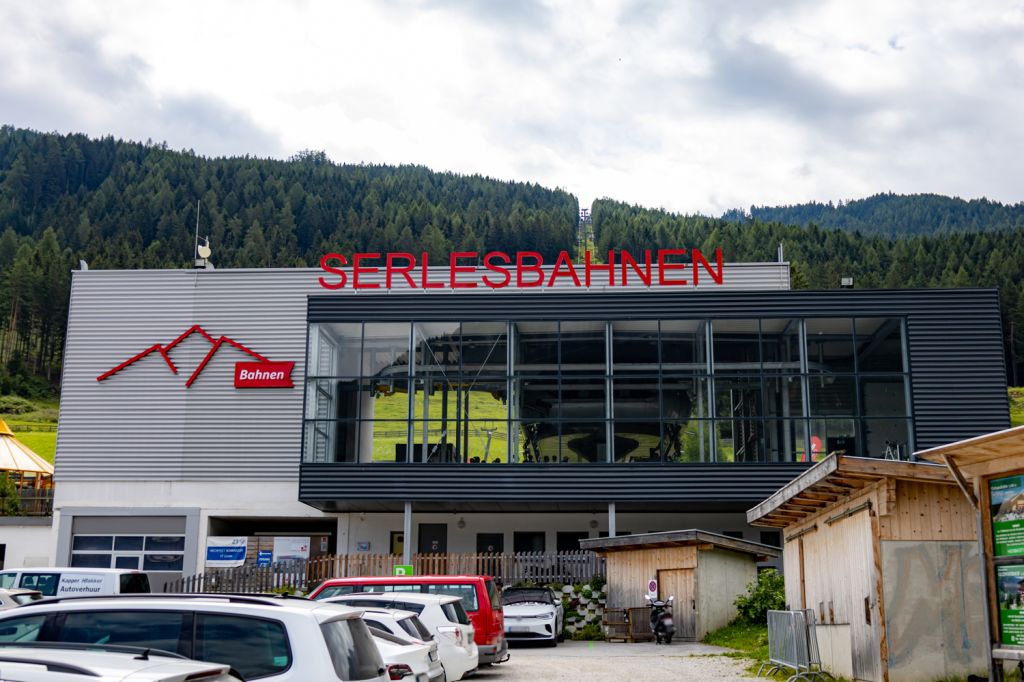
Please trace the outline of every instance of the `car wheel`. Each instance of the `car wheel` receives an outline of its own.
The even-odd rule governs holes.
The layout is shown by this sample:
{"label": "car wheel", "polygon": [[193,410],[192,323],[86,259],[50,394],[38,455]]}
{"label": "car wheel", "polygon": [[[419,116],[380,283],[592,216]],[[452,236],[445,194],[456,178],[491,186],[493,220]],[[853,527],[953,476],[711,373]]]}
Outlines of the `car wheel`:
{"label": "car wheel", "polygon": [[550,640],[546,640],[545,644],[549,647],[557,647],[558,643],[558,638],[553,636]]}

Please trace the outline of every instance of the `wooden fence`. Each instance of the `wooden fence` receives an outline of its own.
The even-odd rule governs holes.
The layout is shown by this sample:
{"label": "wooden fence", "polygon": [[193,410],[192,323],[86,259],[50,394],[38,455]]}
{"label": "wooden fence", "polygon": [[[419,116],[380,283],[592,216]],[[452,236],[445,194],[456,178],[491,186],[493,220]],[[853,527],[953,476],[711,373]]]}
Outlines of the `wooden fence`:
{"label": "wooden fence", "polygon": [[[358,553],[345,555],[326,555],[304,560],[281,562],[266,566],[247,565],[228,569],[210,569],[205,573],[186,577],[167,583],[163,591],[192,593],[265,592],[287,589],[309,592],[328,577],[391,576],[395,567],[403,564],[402,555]],[[414,572],[418,575],[489,575],[500,579],[505,586],[522,581],[574,583],[588,581],[595,576],[605,576],[605,560],[588,550],[556,553],[481,554],[477,553],[417,554],[413,557]]]}

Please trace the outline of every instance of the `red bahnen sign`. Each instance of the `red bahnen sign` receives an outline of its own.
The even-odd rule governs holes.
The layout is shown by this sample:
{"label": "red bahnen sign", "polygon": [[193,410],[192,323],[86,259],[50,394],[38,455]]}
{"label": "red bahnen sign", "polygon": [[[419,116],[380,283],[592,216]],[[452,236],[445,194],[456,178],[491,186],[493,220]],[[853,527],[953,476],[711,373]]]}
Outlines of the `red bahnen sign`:
{"label": "red bahnen sign", "polygon": [[[339,253],[326,253],[319,262],[324,274],[317,279],[325,289],[390,289],[396,284],[415,289],[529,288],[554,286],[561,281],[577,287],[604,286],[628,286],[633,282],[650,287],[697,286],[703,273],[716,285],[723,284],[723,265],[721,248],[716,248],[711,263],[699,249],[672,249],[646,250],[637,258],[627,251],[609,251],[605,263],[593,262],[590,253],[586,253],[584,263],[574,263],[568,252],[562,250],[552,264],[545,263],[541,253],[528,251],[512,254],[496,251],[481,254],[477,252],[454,252],[450,254],[446,270],[431,269],[427,252],[418,259],[411,253],[354,253],[350,259]],[[381,272],[384,276],[383,285],[380,280]]]}

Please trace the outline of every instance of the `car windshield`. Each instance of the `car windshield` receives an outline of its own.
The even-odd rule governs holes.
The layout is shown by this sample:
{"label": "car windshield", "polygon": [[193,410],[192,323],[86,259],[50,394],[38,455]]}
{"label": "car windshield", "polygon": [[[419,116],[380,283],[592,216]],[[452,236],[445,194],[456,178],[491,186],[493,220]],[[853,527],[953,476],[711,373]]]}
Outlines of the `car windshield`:
{"label": "car windshield", "polygon": [[352,585],[334,585],[323,588],[314,598],[318,600],[325,599],[332,597],[350,594],[356,591],[356,586]]}
{"label": "car windshield", "polygon": [[383,670],[383,664],[370,630],[362,619],[336,620],[321,624],[321,628],[337,676],[342,680],[359,680],[376,679]]}
{"label": "car windshield", "polygon": [[504,605],[520,604],[525,603],[533,603],[554,604],[551,592],[545,589],[510,589],[503,592],[502,601]]}
{"label": "car windshield", "polygon": [[27,604],[33,601],[40,600],[43,598],[41,594],[37,592],[31,592],[27,593],[23,593],[10,595],[17,604],[22,605]]}

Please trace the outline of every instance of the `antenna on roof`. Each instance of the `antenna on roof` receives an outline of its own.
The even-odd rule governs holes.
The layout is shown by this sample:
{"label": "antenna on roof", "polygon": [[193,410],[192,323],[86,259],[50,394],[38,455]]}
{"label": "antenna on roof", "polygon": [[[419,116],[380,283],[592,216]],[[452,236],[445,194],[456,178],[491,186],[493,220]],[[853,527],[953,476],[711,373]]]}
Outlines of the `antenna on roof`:
{"label": "antenna on roof", "polygon": [[199,245],[198,241],[199,237],[199,215],[201,199],[197,201],[195,235],[193,256],[194,262],[194,267],[201,268],[205,266],[204,259],[199,258],[199,250],[198,252]]}

